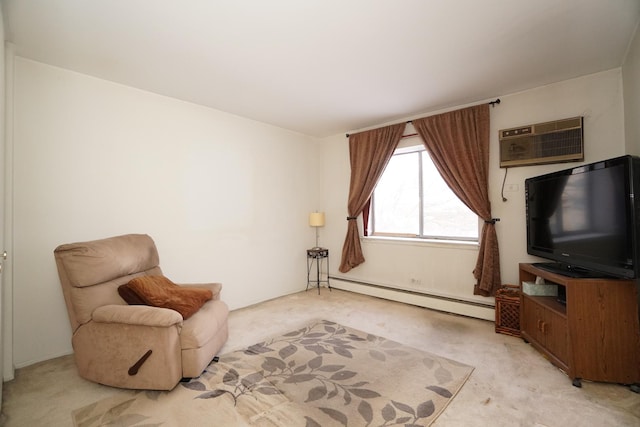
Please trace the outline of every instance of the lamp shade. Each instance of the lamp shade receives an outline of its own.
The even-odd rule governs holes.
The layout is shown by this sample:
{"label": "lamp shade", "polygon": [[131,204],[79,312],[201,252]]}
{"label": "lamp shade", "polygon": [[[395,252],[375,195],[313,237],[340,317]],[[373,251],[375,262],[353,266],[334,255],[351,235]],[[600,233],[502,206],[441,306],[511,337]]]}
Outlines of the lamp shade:
{"label": "lamp shade", "polygon": [[309,214],[309,225],[313,227],[323,227],[325,224],[325,213],[323,212],[314,212]]}

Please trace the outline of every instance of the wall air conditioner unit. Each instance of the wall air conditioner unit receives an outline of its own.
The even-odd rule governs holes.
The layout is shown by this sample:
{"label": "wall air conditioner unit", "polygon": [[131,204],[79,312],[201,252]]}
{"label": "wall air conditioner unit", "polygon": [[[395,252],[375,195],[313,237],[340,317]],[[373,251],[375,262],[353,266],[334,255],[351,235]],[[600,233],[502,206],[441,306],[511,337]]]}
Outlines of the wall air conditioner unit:
{"label": "wall air conditioner unit", "polygon": [[576,117],[567,119],[524,126],[499,131],[500,155],[500,168],[576,161],[584,161],[583,140],[583,117]]}

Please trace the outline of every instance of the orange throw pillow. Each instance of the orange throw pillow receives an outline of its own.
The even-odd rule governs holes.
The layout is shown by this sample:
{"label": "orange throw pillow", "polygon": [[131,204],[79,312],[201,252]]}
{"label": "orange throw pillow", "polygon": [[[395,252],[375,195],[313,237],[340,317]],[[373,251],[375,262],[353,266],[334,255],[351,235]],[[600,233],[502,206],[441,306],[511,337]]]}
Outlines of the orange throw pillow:
{"label": "orange throw pillow", "polygon": [[126,284],[119,286],[118,291],[121,297],[130,305],[146,305],[172,309],[180,313],[185,320],[197,312],[208,300],[212,299],[213,295],[211,290],[203,288],[189,287],[182,287],[177,285],[167,278],[163,276],[140,276],[131,280]]}

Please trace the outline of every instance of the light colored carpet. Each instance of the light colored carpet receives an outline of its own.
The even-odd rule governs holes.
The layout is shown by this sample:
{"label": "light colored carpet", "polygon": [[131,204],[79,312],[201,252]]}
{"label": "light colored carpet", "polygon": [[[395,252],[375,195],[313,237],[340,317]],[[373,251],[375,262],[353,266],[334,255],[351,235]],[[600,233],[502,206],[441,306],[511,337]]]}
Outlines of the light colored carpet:
{"label": "light colored carpet", "polygon": [[[640,395],[620,385],[584,381],[582,388],[572,387],[570,379],[522,339],[495,333],[493,322],[462,317],[339,290],[322,288],[321,296],[315,290],[303,291],[230,312],[229,320],[229,340],[220,354],[225,354],[247,347],[268,337],[274,337],[304,327],[315,319],[330,319],[344,325],[397,341],[418,349],[456,360],[475,367],[472,375],[443,413],[437,418],[432,427],[484,426],[501,427],[561,427],[584,426],[615,427],[640,425]],[[68,427],[72,425],[71,412],[99,400],[120,394],[121,390],[93,383],[80,378],[72,356],[67,355],[18,369],[14,380],[5,382],[0,426],[13,427],[33,426]]]}
{"label": "light colored carpet", "polygon": [[170,392],[125,392],[89,405],[74,411],[73,417],[76,427],[87,427],[107,425],[202,425],[255,426],[400,425],[429,426],[454,398],[473,370],[470,366],[415,349],[394,341],[324,320],[283,335],[222,356],[218,363],[212,363],[201,377],[179,385]]}

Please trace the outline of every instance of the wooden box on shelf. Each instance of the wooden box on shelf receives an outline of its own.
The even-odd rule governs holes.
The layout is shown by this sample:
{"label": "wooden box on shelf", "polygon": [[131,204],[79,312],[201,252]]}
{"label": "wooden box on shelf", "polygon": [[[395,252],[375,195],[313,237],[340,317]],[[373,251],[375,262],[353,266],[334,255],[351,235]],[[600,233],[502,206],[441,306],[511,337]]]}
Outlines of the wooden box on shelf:
{"label": "wooden box on shelf", "polygon": [[495,332],[519,337],[521,336],[520,319],[520,287],[515,285],[505,285],[496,292],[495,301]]}
{"label": "wooden box on shelf", "polygon": [[520,263],[519,268],[519,282],[535,282],[539,276],[551,285],[557,285],[560,293],[566,295],[565,303],[559,302],[556,296],[534,296],[521,293],[520,319],[523,339],[531,344],[572,379],[575,386],[581,386],[581,379],[624,384],[636,384],[640,382],[640,327],[636,283],[631,280],[602,278],[573,278],[541,269],[531,264]]}

